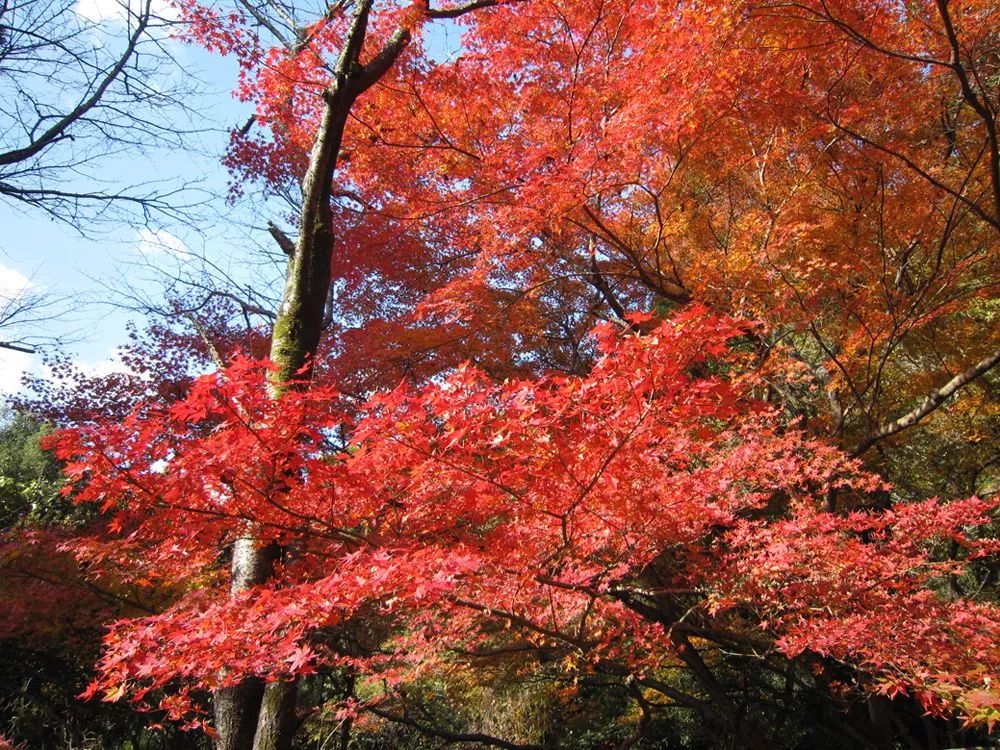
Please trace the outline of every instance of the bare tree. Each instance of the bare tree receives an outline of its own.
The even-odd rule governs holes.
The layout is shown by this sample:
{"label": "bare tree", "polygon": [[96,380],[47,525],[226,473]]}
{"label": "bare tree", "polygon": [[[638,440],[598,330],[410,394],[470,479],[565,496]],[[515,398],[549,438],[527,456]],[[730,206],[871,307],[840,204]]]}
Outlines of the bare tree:
{"label": "bare tree", "polygon": [[144,222],[154,217],[184,218],[193,201],[188,187],[173,180],[139,179],[136,184],[123,186],[108,176],[110,161],[121,156],[133,157],[152,150],[183,147],[191,115],[184,102],[198,84],[175,64],[168,39],[170,19],[158,16],[151,0],[110,0],[111,4],[82,5],[78,0],[0,0],[0,197],[18,205],[33,207],[79,228],[83,222],[126,215]]}
{"label": "bare tree", "polygon": [[[14,209],[59,220],[82,233],[129,224],[195,224],[204,196],[181,176],[155,175],[145,159],[155,153],[193,148],[202,118],[191,106],[198,102],[199,80],[174,59],[175,42],[170,40],[173,12],[164,0],[0,0],[0,201]],[[9,286],[0,287],[0,349],[34,354],[39,347],[70,343],[65,324],[70,302],[32,284]],[[72,305],[84,304],[79,296]]]}
{"label": "bare tree", "polygon": [[55,342],[57,337],[48,332],[48,324],[57,319],[64,318],[67,312],[65,300],[40,290],[29,284],[16,289],[0,288],[0,349],[32,354],[40,347]]}

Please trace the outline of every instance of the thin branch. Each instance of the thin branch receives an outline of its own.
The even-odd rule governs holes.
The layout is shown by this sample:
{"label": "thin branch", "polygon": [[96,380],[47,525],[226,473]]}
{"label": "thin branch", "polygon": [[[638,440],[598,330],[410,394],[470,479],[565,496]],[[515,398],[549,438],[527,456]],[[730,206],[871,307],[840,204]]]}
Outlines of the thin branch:
{"label": "thin branch", "polygon": [[960,44],[948,8],[948,0],[936,0],[936,6],[943,23],[951,52],[950,66],[958,79],[963,98],[981,118],[987,131],[989,146],[990,177],[993,189],[994,207],[997,219],[1000,219],[1000,136],[998,132],[996,119],[987,99],[980,97],[972,86],[960,55]]}
{"label": "thin branch", "polygon": [[0,154],[0,165],[7,165],[21,162],[34,156],[49,146],[65,137],[67,131],[72,125],[83,117],[99,103],[109,88],[122,73],[134,54],[140,39],[145,32],[149,22],[151,0],[146,0],[145,8],[139,16],[135,30],[130,37],[125,49],[109,72],[96,87],[91,95],[82,101],[73,109],[48,129],[37,139],[27,146]]}
{"label": "thin branch", "polygon": [[962,203],[979,218],[996,229],[1000,229],[1000,219],[992,215],[970,198],[932,175],[904,153],[879,143],[844,125],[833,117],[831,113],[825,118],[836,128],[852,138],[891,157],[900,161],[934,187],[946,193]]}
{"label": "thin branch", "polygon": [[198,319],[191,313],[184,313],[184,317],[191,323],[208,350],[212,360],[216,367],[221,371],[225,369],[225,362],[219,350],[211,338],[208,332]]}

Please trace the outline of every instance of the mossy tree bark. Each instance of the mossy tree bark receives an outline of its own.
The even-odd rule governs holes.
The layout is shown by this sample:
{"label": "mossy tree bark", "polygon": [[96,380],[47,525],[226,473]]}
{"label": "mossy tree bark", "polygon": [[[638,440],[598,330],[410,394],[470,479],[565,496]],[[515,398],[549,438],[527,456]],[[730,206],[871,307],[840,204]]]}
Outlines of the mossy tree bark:
{"label": "mossy tree bark", "polygon": [[[324,110],[304,178],[298,237],[287,265],[283,294],[272,332],[270,359],[277,366],[270,379],[271,397],[278,398],[289,388],[307,388],[322,332],[326,302],[329,291],[334,235],[332,224],[331,199],[333,177],[347,119],[355,100],[388,70],[409,41],[410,33],[401,28],[367,66],[360,66],[359,59],[367,31],[371,0],[362,0],[358,3],[337,63],[332,85],[323,92]],[[296,687],[294,682],[267,683],[253,676],[232,687],[219,690],[215,697],[216,728],[219,734],[217,750],[288,750],[296,727],[295,708]],[[230,581],[233,594],[264,582],[272,575],[276,555],[273,544],[262,546],[250,529],[246,537],[235,542]]]}
{"label": "mossy tree bark", "polygon": [[[272,332],[270,359],[277,366],[270,379],[270,393],[275,399],[290,388],[308,388],[315,355],[322,333],[330,284],[331,262],[334,243],[331,203],[333,179],[346,122],[356,99],[388,72],[411,41],[411,31],[405,27],[399,27],[365,66],[359,63],[367,32],[372,0],[358,0],[329,87],[323,91],[324,109],[303,180],[298,236],[287,264],[284,292]],[[235,687],[216,693],[216,722],[220,736],[218,750],[288,750],[295,730],[295,682],[263,683],[252,677]],[[258,543],[251,531],[235,548],[231,573],[234,593],[267,580],[271,574],[276,556]],[[456,18],[469,12],[495,5],[499,0],[471,0],[464,4],[441,10],[432,9],[426,1],[423,12],[428,19]]]}

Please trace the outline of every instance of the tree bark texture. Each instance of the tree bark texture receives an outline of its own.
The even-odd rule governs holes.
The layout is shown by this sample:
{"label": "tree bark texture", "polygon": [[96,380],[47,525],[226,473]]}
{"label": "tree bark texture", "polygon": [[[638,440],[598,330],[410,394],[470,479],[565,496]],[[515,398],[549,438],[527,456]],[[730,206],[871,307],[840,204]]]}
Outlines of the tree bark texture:
{"label": "tree bark texture", "polygon": [[[363,88],[361,78],[372,71],[357,64],[366,33],[371,0],[359,1],[339,57],[332,85],[323,94],[325,106],[302,185],[303,193],[297,242],[288,260],[282,298],[272,332],[270,358],[277,369],[270,375],[270,393],[276,399],[288,388],[307,388],[314,356],[320,340],[329,288],[334,237],[330,202],[335,167],[350,109]],[[218,750],[290,750],[295,724],[296,682],[263,683],[258,678],[248,678],[237,686],[216,692],[216,723],[219,734]],[[261,547],[251,534],[234,545],[231,589],[234,593],[269,579],[277,553],[274,545]]]}

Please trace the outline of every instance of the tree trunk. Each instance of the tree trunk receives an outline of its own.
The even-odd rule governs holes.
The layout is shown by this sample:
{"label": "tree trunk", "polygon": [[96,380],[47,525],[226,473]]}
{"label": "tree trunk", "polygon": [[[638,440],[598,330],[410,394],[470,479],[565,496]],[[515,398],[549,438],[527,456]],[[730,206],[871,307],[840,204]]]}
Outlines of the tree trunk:
{"label": "tree trunk", "polygon": [[291,750],[293,737],[296,727],[295,707],[297,694],[296,682],[273,682],[265,686],[256,731],[252,746],[253,750]]}
{"label": "tree trunk", "polygon": [[[270,378],[270,394],[277,399],[286,389],[307,387],[315,353],[320,340],[330,280],[334,236],[330,203],[334,170],[349,112],[361,88],[354,81],[366,71],[357,64],[365,36],[371,0],[360,0],[338,61],[333,85],[323,93],[325,107],[302,186],[303,194],[297,243],[287,265],[283,294],[272,332],[270,358],[277,368]],[[289,750],[295,729],[296,681],[263,684],[259,679],[250,678],[236,686],[216,692],[216,728],[219,733],[218,750]],[[238,541],[234,547],[231,588],[233,593],[268,580],[277,554],[276,546],[261,548],[251,536]]]}
{"label": "tree trunk", "polygon": [[215,750],[248,750],[253,747],[264,690],[264,682],[256,677],[250,677],[233,686],[215,691],[214,700],[215,728],[218,734]]}
{"label": "tree trunk", "polygon": [[[253,745],[264,692],[264,682],[256,677],[249,677],[235,685],[217,690],[214,697],[215,728],[219,735],[216,745],[217,750],[249,750]],[[279,551],[276,545],[268,545],[260,549],[252,535],[247,535],[234,541],[232,551],[230,593],[235,594],[266,581],[270,576]]]}

